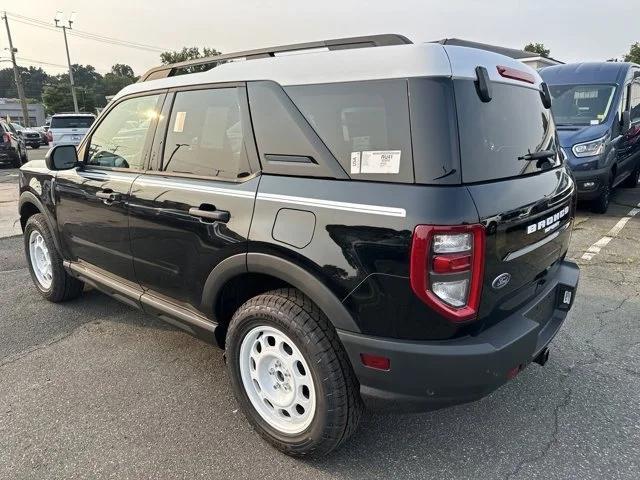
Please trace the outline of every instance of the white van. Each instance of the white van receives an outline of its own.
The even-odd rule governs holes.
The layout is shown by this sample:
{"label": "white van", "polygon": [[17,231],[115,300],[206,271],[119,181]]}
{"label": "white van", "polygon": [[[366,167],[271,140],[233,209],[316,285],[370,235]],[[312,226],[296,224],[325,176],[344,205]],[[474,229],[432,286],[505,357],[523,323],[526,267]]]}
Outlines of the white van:
{"label": "white van", "polygon": [[48,136],[49,142],[51,147],[61,144],[67,144],[78,145],[95,120],[95,115],[88,113],[66,113],[62,114],[56,114],[52,116]]}

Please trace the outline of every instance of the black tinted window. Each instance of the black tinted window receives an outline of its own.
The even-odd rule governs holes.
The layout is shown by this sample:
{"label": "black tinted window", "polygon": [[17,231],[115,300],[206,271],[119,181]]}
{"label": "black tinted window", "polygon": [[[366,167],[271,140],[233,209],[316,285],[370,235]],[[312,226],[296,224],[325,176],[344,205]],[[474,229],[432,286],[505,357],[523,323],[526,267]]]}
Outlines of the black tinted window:
{"label": "black tinted window", "polygon": [[162,167],[164,171],[205,176],[236,178],[249,171],[247,154],[244,143],[244,128],[242,120],[239,90],[235,88],[214,89],[180,92],[176,95],[168,125]]}
{"label": "black tinted window", "polygon": [[413,181],[413,175],[410,126],[406,80],[382,80],[372,81],[296,86],[285,88],[287,93],[348,174],[355,179],[391,181]]}
{"label": "black tinted window", "polygon": [[158,109],[160,95],[137,97],[122,101],[107,113],[91,136],[86,163],[92,165],[110,167],[140,169],[144,161],[144,148],[149,138],[151,122],[156,120],[159,114]]}
{"label": "black tinted window", "polygon": [[634,124],[640,122],[640,82],[636,81],[631,84],[629,105],[631,121]]}
{"label": "black tinted window", "polygon": [[560,161],[557,155],[549,159],[529,161],[519,160],[519,157],[544,150],[556,150],[555,135],[555,127],[549,110],[544,108],[539,91],[535,89],[493,82],[493,99],[489,102],[483,103],[478,96],[474,82],[470,80],[455,80],[454,84],[458,117],[463,182],[478,182],[533,173],[557,165]]}
{"label": "black tinted window", "polygon": [[54,116],[51,120],[50,128],[88,128],[94,123],[95,118],[91,116],[72,116],[56,117]]}

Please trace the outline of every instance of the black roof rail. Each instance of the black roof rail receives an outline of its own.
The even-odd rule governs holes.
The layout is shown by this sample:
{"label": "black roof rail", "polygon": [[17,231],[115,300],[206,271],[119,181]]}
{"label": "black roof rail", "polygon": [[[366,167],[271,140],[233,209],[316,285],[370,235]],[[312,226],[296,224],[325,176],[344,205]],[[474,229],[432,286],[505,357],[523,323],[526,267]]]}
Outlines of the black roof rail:
{"label": "black roof rail", "polygon": [[140,76],[139,82],[164,78],[174,76],[181,70],[187,70],[187,73],[192,73],[194,67],[200,67],[211,66],[208,68],[196,69],[196,71],[203,71],[230,60],[239,59],[251,60],[261,58],[274,57],[277,53],[324,48],[331,50],[362,48],[408,44],[413,43],[407,38],[398,34],[380,34],[376,35],[342,38],[272,47],[199,58],[178,63],[158,66],[151,69]]}

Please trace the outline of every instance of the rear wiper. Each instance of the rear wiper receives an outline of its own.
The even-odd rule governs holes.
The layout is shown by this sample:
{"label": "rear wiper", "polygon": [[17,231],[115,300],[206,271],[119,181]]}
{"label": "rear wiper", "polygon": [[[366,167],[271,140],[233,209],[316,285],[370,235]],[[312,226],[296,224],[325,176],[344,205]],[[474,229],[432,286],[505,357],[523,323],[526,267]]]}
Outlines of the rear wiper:
{"label": "rear wiper", "polygon": [[546,159],[556,156],[557,152],[553,150],[542,150],[537,152],[531,153],[531,152],[524,155],[518,157],[518,160],[529,161],[537,160]]}

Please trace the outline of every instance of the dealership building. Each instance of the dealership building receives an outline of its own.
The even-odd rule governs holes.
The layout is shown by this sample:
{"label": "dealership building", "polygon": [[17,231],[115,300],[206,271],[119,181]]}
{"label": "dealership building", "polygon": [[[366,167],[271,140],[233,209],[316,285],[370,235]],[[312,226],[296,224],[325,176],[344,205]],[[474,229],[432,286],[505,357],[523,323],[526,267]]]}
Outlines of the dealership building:
{"label": "dealership building", "polygon": [[[19,99],[5,98],[0,98],[0,117],[5,118],[9,117],[14,122],[26,125],[23,116],[22,107]],[[45,122],[45,110],[43,105],[39,103],[29,103],[27,105],[29,120],[29,126],[42,126]]]}

